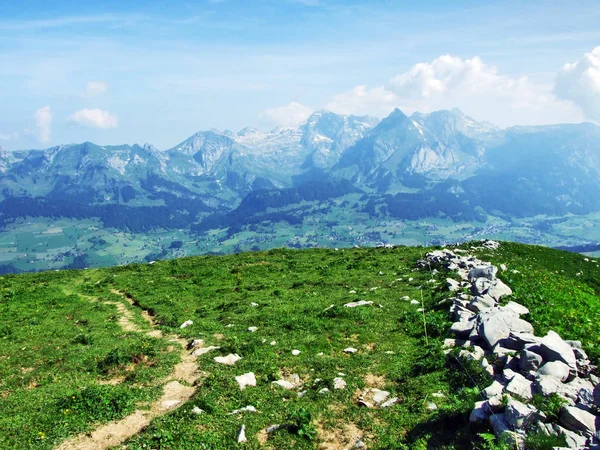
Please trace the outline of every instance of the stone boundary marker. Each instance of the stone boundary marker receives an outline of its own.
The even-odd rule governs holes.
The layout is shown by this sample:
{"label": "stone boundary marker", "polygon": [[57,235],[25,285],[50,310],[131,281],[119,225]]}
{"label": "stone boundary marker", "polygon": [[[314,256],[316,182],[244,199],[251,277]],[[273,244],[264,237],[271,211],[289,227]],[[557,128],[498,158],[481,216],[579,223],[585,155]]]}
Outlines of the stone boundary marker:
{"label": "stone boundary marker", "polygon": [[[443,249],[430,252],[418,263],[421,268],[441,267],[457,273],[462,281],[447,278],[448,289],[457,294],[450,302],[450,312],[454,322],[450,328],[457,338],[444,340],[445,353],[449,354],[459,348],[459,357],[478,362],[494,382],[481,391],[482,401],[476,403],[469,418],[472,423],[488,421],[497,437],[523,449],[527,433],[542,433],[548,435],[564,435],[569,449],[600,449],[600,388],[597,377],[591,373],[594,368],[579,341],[565,341],[556,333],[550,330],[544,338],[536,336],[532,325],[520,317],[530,313],[527,308],[513,301],[500,306],[501,297],[512,295],[511,289],[495,276],[498,269],[489,263],[464,254],[462,250]],[[553,421],[530,403],[536,393],[546,397],[555,394],[565,400],[557,421]],[[483,248],[496,249],[500,246],[499,242],[486,240],[481,242]]]}

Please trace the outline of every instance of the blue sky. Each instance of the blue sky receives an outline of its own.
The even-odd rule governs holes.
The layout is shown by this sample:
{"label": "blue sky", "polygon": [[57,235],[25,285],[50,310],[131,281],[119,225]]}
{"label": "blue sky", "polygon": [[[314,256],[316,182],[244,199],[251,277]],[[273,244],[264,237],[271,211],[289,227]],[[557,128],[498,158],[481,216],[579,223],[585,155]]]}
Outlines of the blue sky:
{"label": "blue sky", "polygon": [[502,126],[600,120],[600,14],[597,1],[449,2],[290,0],[236,1],[230,0],[182,1],[0,1],[0,146],[5,149],[36,148],[89,140],[100,144],[151,143],[160,148],[170,148],[198,130],[213,128],[237,130],[247,125],[263,129],[297,124],[315,109],[328,108],[337,112],[383,116],[397,106],[407,112],[459,107],[475,118],[493,121]]}

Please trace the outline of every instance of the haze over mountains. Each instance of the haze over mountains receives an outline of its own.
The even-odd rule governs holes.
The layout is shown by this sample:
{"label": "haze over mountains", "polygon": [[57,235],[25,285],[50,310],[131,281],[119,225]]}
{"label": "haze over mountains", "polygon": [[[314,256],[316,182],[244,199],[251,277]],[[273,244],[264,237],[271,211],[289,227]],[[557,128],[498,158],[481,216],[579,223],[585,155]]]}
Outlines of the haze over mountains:
{"label": "haze over mountains", "polygon": [[[540,214],[584,213],[600,210],[600,127],[589,123],[500,129],[488,123],[479,122],[457,110],[407,115],[397,109],[381,121],[372,117],[343,116],[326,111],[316,112],[299,128],[281,128],[265,133],[248,127],[236,133],[216,130],[200,131],[169,150],[160,151],[150,145],[99,146],[92,143],[58,146],[44,150],[4,151],[0,154],[1,217],[3,221],[23,215],[54,214],[79,217],[96,215],[105,208],[117,215],[134,207],[145,207],[148,215],[147,227],[170,226],[168,221],[153,219],[155,212],[168,213],[174,227],[189,225],[213,214],[221,214],[237,207],[248,194],[258,191],[297,188],[308,182],[339,184],[341,180],[348,180],[354,188],[377,197],[396,199],[395,205],[411,217],[410,204],[416,195],[421,202],[436,204],[425,215],[446,215],[460,217],[461,210],[446,210],[443,204],[450,200],[455,204],[516,217]],[[118,218],[111,224],[119,227]]]}

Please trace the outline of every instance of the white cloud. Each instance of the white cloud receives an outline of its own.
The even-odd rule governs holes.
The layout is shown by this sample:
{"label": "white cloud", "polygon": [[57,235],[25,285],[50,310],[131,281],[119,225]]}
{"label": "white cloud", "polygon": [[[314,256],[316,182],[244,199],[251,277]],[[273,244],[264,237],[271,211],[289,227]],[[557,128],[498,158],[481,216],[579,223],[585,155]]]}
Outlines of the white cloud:
{"label": "white cloud", "polygon": [[71,121],[83,126],[102,129],[115,128],[118,126],[117,118],[106,111],[99,109],[89,109],[85,108],[75,112],[69,119]]}
{"label": "white cloud", "polygon": [[18,139],[19,136],[18,133],[14,132],[12,133],[0,133],[0,140],[3,141],[7,141],[14,140]]}
{"label": "white cloud", "polygon": [[92,97],[96,96],[101,95],[107,92],[109,86],[104,82],[92,81],[87,82],[85,96],[88,97]]}
{"label": "white cloud", "polygon": [[35,120],[36,124],[37,132],[36,132],[39,142],[43,143],[47,143],[51,141],[51,132],[53,115],[50,106],[46,106],[37,110],[34,115]]}
{"label": "white cloud", "polygon": [[331,102],[326,105],[326,109],[342,114],[370,114],[376,116],[386,116],[396,107],[398,100],[397,96],[392,92],[387,90],[382,86],[369,89],[366,85],[359,85],[347,92],[336,95]]}
{"label": "white cloud", "polygon": [[584,113],[588,118],[596,121],[600,121],[600,45],[590,52],[586,54],[575,63],[564,65],[558,73],[555,88],[555,92],[558,97],[571,101],[581,108]]}
{"label": "white cloud", "polygon": [[296,102],[292,102],[284,106],[272,108],[267,110],[260,114],[260,116],[266,118],[279,126],[288,127],[293,127],[298,125],[305,121],[314,111],[314,109]]}
{"label": "white cloud", "polygon": [[444,55],[430,62],[420,63],[390,79],[385,85],[372,88],[358,86],[345,93],[338,95],[326,106],[333,111],[344,113],[387,115],[393,108],[397,107],[408,113],[415,111],[428,112],[441,109],[460,108],[468,114],[478,119],[487,120],[502,126],[521,124],[540,124],[581,121],[582,117],[581,113],[569,103],[556,98],[552,91],[552,86],[533,83],[526,77],[515,78],[500,73],[496,67],[484,63],[480,58],[464,59],[449,55]]}

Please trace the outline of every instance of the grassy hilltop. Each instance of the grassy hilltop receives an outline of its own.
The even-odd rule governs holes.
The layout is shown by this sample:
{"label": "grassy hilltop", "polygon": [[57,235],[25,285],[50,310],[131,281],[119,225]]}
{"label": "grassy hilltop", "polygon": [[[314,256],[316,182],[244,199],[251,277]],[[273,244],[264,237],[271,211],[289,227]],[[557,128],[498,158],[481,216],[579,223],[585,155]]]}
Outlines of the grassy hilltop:
{"label": "grassy hilltop", "polygon": [[[69,437],[95,429],[101,424],[127,416],[138,410],[153,411],[166,382],[185,379],[179,372],[190,352],[181,349],[179,344],[202,338],[205,346],[221,347],[194,359],[198,369],[196,393],[171,412],[153,415],[149,425],[123,443],[126,449],[253,448],[351,448],[360,436],[369,449],[406,448],[496,448],[478,435],[489,430],[469,427],[468,416],[481,388],[487,386],[484,372],[475,365],[460,365],[442,354],[442,342],[451,323],[441,300],[450,296],[444,283],[448,274],[416,269],[416,263],[430,248],[400,247],[392,249],[278,250],[222,256],[205,256],[103,269],[0,276],[0,449],[53,449]],[[538,247],[504,242],[498,250],[470,250],[477,257],[508,268],[498,274],[515,291],[512,298],[532,310],[528,318],[539,336],[551,328],[567,339],[580,339],[595,365],[600,360],[600,266],[595,258]],[[380,388],[399,400],[388,408],[361,408],[358,397],[368,388]],[[241,391],[234,377],[250,372],[255,373],[257,384]],[[289,391],[271,383],[297,374],[302,385]],[[212,358],[233,353],[243,357],[233,366],[217,364]],[[243,423],[249,442],[237,445],[235,436]],[[370,305],[348,308],[342,305],[357,300],[372,301]],[[334,389],[334,378],[344,378],[346,389]],[[258,411],[229,414],[251,404]],[[276,423],[284,426],[269,434],[263,430]],[[181,330],[180,325],[189,319],[193,324]],[[201,414],[191,413],[195,406],[205,411]],[[354,347],[356,354],[343,351]],[[469,250],[474,243],[460,246]]]}

